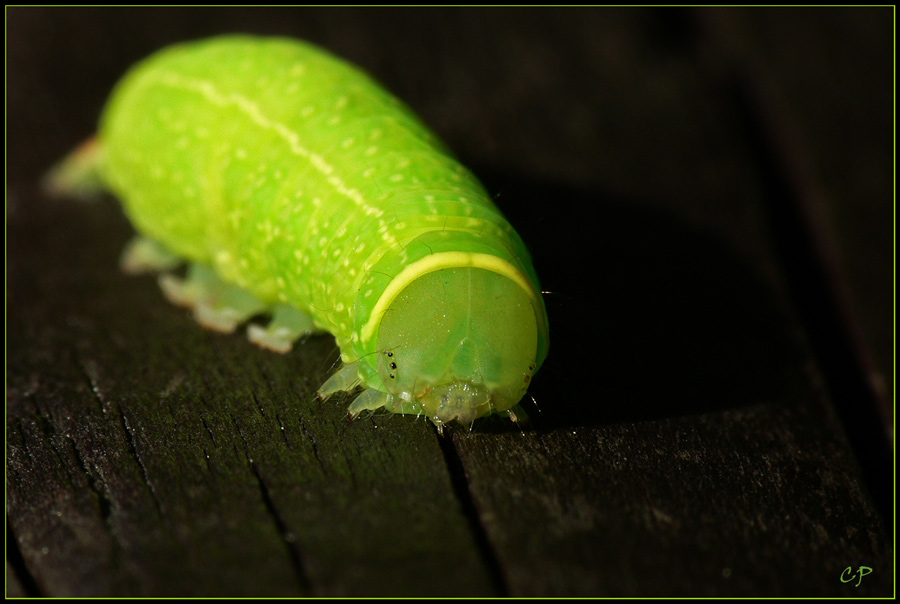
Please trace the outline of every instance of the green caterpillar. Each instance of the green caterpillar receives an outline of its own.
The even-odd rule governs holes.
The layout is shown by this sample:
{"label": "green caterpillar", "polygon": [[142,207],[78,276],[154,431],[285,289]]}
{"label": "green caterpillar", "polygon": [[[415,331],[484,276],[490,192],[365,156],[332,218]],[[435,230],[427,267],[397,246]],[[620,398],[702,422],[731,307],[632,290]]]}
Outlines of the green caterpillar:
{"label": "green caterpillar", "polygon": [[[341,349],[342,368],[319,388],[319,397],[364,388],[348,409],[352,418],[367,408],[427,416],[439,429],[454,419],[465,425],[487,414],[505,412],[516,421],[516,406],[548,352],[548,324],[538,280],[526,247],[474,176],[454,159],[449,150],[407,107],[355,67],[305,42],[235,35],[170,46],[132,68],[115,89],[103,113],[98,135],[51,172],[48,182],[57,193],[80,194],[102,188],[118,196],[139,235],[125,250],[121,264],[128,271],[163,271],[159,281],[168,299],[191,308],[201,325],[228,332],[256,314],[272,314],[268,326],[249,325],[248,336],[255,343],[284,353],[304,334],[329,331]],[[166,272],[186,259],[191,263],[185,279]]]}

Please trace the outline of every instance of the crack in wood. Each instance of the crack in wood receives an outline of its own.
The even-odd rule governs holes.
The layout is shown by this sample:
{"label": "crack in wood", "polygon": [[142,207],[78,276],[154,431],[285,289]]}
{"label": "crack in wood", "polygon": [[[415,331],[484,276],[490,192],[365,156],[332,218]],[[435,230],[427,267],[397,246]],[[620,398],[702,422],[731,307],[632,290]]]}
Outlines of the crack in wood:
{"label": "crack in wood", "polygon": [[313,588],[303,563],[302,555],[296,543],[296,537],[288,528],[284,520],[278,512],[270,493],[256,465],[248,455],[247,459],[251,470],[257,482],[263,503],[275,526],[290,559],[294,575],[301,590],[306,594],[312,594]]}
{"label": "crack in wood", "polygon": [[91,467],[82,455],[77,446],[77,442],[72,436],[67,434],[66,439],[70,442],[74,456],[87,479],[87,486],[94,494],[97,499],[99,509],[101,517],[109,529],[113,533],[111,521],[112,511],[112,503],[98,483],[100,482],[91,471]]}
{"label": "crack in wood", "polygon": [[287,435],[284,424],[279,415],[276,412],[275,417],[278,422],[283,439],[287,448],[290,450],[293,449]]}
{"label": "crack in wood", "polygon": [[298,424],[301,430],[308,438],[312,446],[314,456],[322,469],[327,472],[327,469],[323,460],[320,456],[318,444],[314,436],[306,424],[301,415],[298,419]]}
{"label": "crack in wood", "polygon": [[129,450],[141,470],[144,482],[148,488],[157,510],[160,516],[164,516],[164,507],[158,496],[152,483],[147,469],[138,453],[136,446],[133,432],[129,424],[126,416],[120,405],[117,405]]}
{"label": "crack in wood", "polygon": [[29,569],[20,548],[14,531],[8,515],[6,527],[7,532],[6,551],[7,562],[8,568],[11,568],[27,597],[44,597],[44,594],[40,588],[36,579]]}
{"label": "crack in wood", "polygon": [[218,446],[216,439],[213,432],[210,428],[205,418],[201,413],[200,418],[203,425],[209,435],[212,442],[214,446]]}
{"label": "crack in wood", "polygon": [[482,522],[473,496],[470,489],[463,464],[454,442],[456,435],[451,431],[449,438],[438,433],[437,428],[433,427],[436,434],[437,440],[445,461],[452,488],[468,525],[483,563],[487,569],[495,592],[498,597],[509,597],[510,593],[502,565],[491,543],[486,530]]}
{"label": "crack in wood", "polygon": [[87,380],[95,399],[99,406],[99,410],[105,415],[107,412],[106,403],[100,392],[96,373],[97,369],[96,363],[91,360],[84,360],[77,350],[75,353],[77,365],[80,369]]}
{"label": "crack in wood", "polygon": [[263,406],[255,392],[250,393],[257,408],[260,414],[263,419],[268,419],[268,418],[264,410]]}
{"label": "crack in wood", "polygon": [[244,446],[244,456],[257,483],[263,504],[268,514],[272,519],[277,531],[291,561],[291,566],[299,587],[306,594],[310,594],[313,588],[304,567],[301,554],[295,543],[296,539],[277,510],[266,485],[255,462],[250,454],[250,446],[236,418],[231,418]]}
{"label": "crack in wood", "polygon": [[[69,465],[64,460],[54,441],[60,437],[52,423],[42,414],[38,411],[33,417],[46,438],[50,449],[68,478],[70,486],[74,489],[76,484],[75,478],[69,470]],[[23,443],[30,458],[34,459],[25,441],[23,432]]]}

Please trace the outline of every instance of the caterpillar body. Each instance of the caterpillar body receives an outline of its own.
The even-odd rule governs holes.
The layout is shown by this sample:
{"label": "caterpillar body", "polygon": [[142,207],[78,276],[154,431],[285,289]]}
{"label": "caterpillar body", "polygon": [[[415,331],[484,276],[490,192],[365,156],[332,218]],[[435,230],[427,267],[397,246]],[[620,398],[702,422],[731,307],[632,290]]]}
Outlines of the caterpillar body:
{"label": "caterpillar body", "polygon": [[[363,388],[348,408],[352,417],[369,408],[426,416],[440,429],[453,419],[465,425],[486,414],[506,412],[515,421],[517,405],[548,352],[548,322],[536,275],[527,249],[476,178],[454,158],[448,149],[406,106],[355,67],[310,44],[292,39],[232,35],[170,46],[133,67],[116,86],[103,112],[97,136],[65,159],[47,178],[52,190],[73,195],[101,188],[117,196],[139,234],[123,253],[122,264],[127,271],[159,270],[162,290],[171,301],[190,307],[202,325],[228,332],[257,314],[272,315],[266,327],[250,324],[247,336],[257,344],[285,353],[303,335],[325,330],[335,336],[344,366],[319,388],[320,397]],[[168,271],[186,260],[190,265],[184,279]]]}

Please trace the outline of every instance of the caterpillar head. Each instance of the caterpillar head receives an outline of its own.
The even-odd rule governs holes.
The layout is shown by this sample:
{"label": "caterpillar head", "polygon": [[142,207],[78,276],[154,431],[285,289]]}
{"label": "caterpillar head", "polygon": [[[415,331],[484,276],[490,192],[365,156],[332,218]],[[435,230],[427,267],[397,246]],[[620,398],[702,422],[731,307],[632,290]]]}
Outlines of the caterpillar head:
{"label": "caterpillar head", "polygon": [[439,426],[456,420],[467,426],[478,417],[510,409],[522,398],[544,354],[539,333],[544,310],[535,306],[532,298],[520,284],[501,274],[476,267],[442,268],[418,277],[403,289],[384,314],[378,332],[378,372],[386,390],[400,400],[404,413],[423,413]]}

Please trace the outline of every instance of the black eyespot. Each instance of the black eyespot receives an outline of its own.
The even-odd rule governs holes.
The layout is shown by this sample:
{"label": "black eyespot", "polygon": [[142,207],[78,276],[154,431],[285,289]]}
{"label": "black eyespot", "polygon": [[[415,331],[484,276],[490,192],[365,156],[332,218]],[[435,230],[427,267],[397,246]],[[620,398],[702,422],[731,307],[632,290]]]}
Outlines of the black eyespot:
{"label": "black eyespot", "polygon": [[397,364],[395,362],[391,362],[390,364],[390,368],[392,369],[396,369],[397,368]]}
{"label": "black eyespot", "polygon": [[393,357],[393,352],[385,351],[385,354],[389,357]]}
{"label": "black eyespot", "polygon": [[395,377],[395,375],[393,374],[389,374],[389,377],[392,379],[396,378]]}

